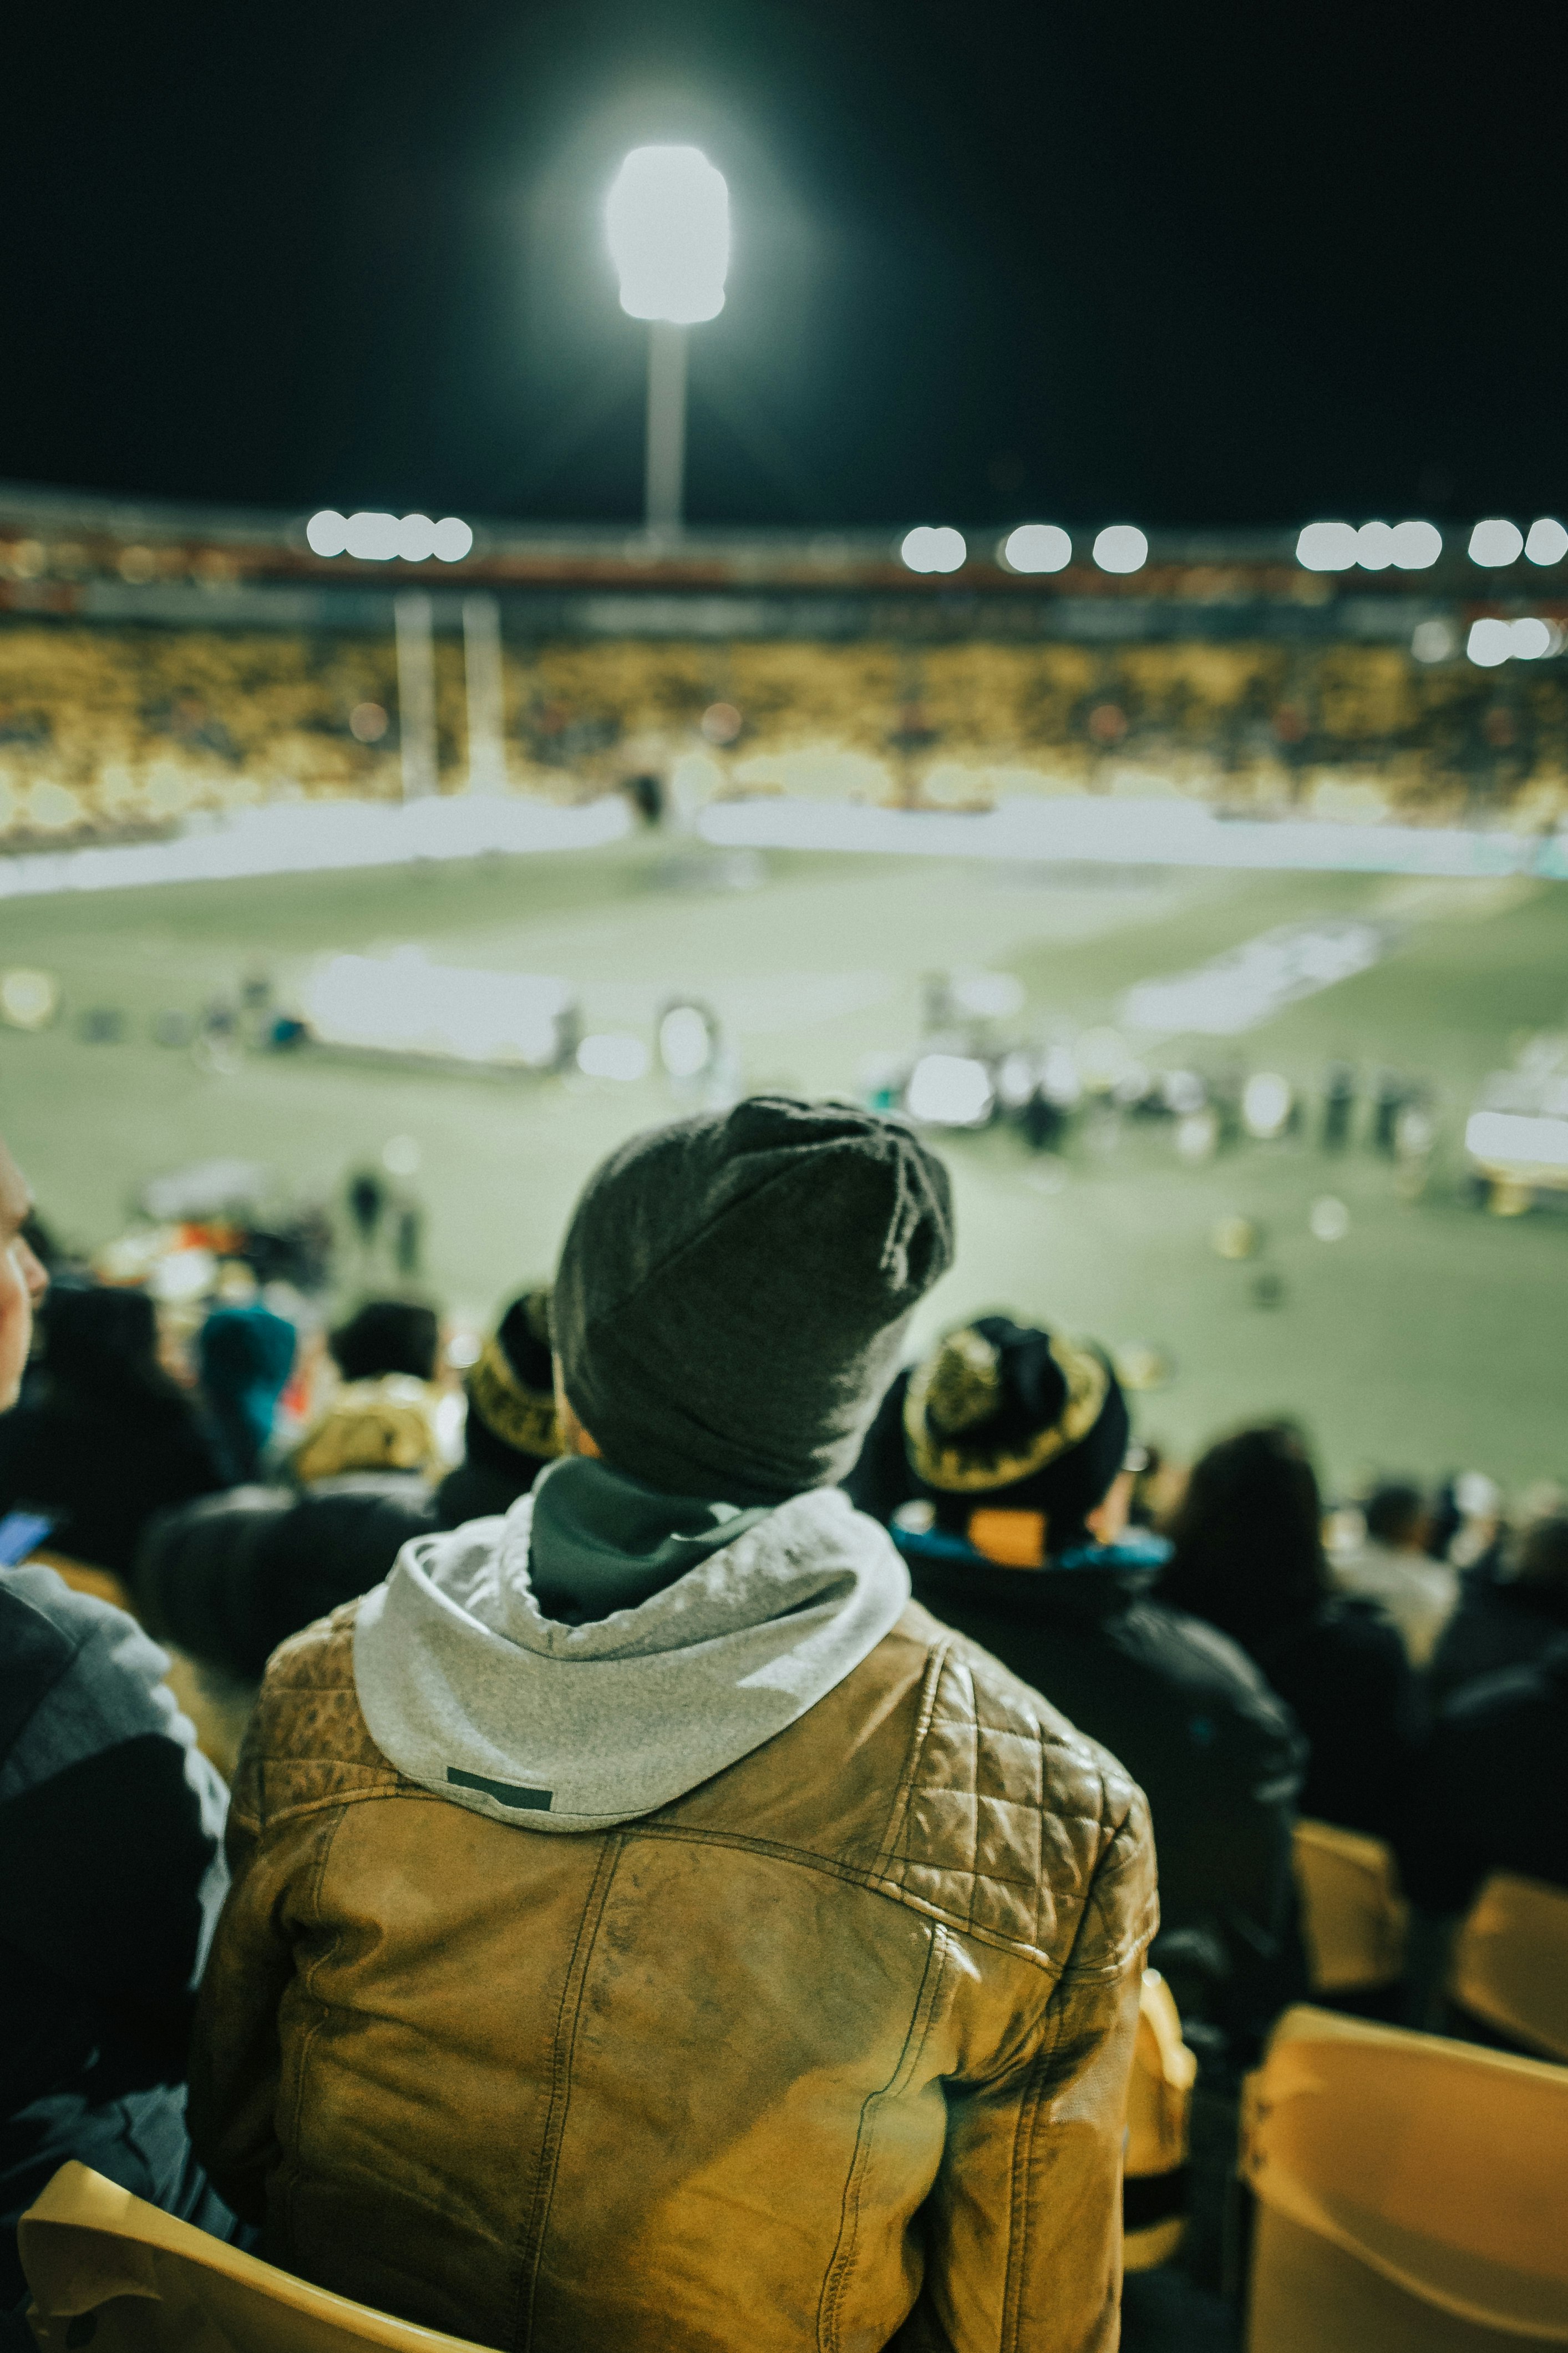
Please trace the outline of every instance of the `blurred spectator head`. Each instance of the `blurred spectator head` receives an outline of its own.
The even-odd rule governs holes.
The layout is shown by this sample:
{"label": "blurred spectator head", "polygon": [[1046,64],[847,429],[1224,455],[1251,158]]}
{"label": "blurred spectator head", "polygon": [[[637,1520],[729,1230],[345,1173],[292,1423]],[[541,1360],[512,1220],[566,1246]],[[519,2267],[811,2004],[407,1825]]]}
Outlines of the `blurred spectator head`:
{"label": "blurred spectator head", "polygon": [[31,1346],[33,1306],[47,1288],[47,1275],[31,1244],[27,1229],[32,1212],[30,1189],[4,1145],[0,1143],[0,1412],[8,1409],[16,1399]]}
{"label": "blurred spectator head", "polygon": [[1162,1582],[1162,1597],[1217,1626],[1254,1652],[1313,1612],[1331,1589],[1321,1537],[1322,1510],[1318,1482],[1303,1438],[1295,1427],[1280,1421],[1243,1430],[1211,1446],[1194,1465],[1169,1529],[1174,1553]]}
{"label": "blurred spectator head", "polygon": [[29,1420],[23,1475],[26,1499],[58,1513],[54,1541],[62,1552],[92,1566],[124,1575],[146,1520],[156,1510],[220,1488],[227,1472],[216,1435],[196,1402],[162,1365],[157,1310],[145,1293],[132,1289],[61,1282],[52,1288],[40,1321],[39,1366],[44,1377],[38,1399],[18,1409]]}
{"label": "blurred spectator head", "polygon": [[1568,1605],[1568,1511],[1558,1510],[1524,1524],[1511,1543],[1512,1580],[1516,1588],[1542,1601],[1554,1600]]}
{"label": "blurred spectator head", "polygon": [[1019,1566],[1037,1565],[1096,1534],[1108,1538],[1120,1532],[1102,1509],[1115,1490],[1123,1522],[1132,1479],[1125,1471],[1130,1427],[1126,1400],[1102,1353],[1000,1315],[986,1315],[950,1334],[912,1370],[902,1400],[903,1439],[915,1492],[929,1502],[938,1524],[984,1552]]}
{"label": "blurred spectator head", "polygon": [[294,1366],[297,1344],[294,1325],[259,1305],[217,1308],[207,1316],[198,1337],[197,1356],[202,1386],[226,1447],[235,1482],[254,1479],[273,1435],[279,1399]]}
{"label": "blurred spectator head", "polygon": [[351,1318],[330,1335],[327,1346],[344,1381],[353,1383],[400,1373],[426,1382],[435,1377],[439,1342],[439,1323],[435,1312],[427,1306],[395,1300],[373,1300],[363,1303]]}
{"label": "blurred spectator head", "polygon": [[1390,1549],[1425,1551],[1431,1515],[1424,1492],[1411,1481],[1391,1479],[1378,1482],[1363,1503],[1363,1511],[1367,1535]]}
{"label": "blurred spectator head", "polygon": [[542,1285],[512,1302],[468,1376],[466,1451],[469,1459],[505,1475],[554,1458],[563,1451],[557,1418],[553,1372],[551,1289]]}

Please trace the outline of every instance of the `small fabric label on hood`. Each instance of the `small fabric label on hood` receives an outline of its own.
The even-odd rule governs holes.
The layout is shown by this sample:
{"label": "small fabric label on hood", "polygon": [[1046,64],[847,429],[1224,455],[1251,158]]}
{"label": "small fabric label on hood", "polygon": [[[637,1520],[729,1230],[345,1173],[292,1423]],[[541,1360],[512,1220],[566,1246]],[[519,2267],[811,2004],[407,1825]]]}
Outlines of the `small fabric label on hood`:
{"label": "small fabric label on hood", "polygon": [[446,1778],[448,1784],[477,1790],[492,1798],[501,1804],[517,1810],[549,1810],[553,1801],[554,1790],[506,1783],[448,1766]]}

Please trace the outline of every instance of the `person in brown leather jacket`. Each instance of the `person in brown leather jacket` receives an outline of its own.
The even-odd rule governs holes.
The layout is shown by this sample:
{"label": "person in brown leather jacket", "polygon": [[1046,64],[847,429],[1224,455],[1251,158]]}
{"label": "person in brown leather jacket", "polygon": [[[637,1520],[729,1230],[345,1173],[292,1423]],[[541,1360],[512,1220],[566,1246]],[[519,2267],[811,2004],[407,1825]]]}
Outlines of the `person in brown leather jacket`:
{"label": "person in brown leather jacket", "polygon": [[946,1174],[906,1126],[848,1109],[762,1097],[631,1139],[590,1180],[564,1244],[554,1304],[563,1423],[574,1448],[504,1515],[412,1542],[384,1585],[288,1642],[272,1660],[233,1791],[230,1894],[202,1993],[190,2100],[196,2145],[226,2198],[265,2225],[265,2253],[323,2286],[510,2353],[1110,2353],[1119,2334],[1121,2128],[1143,1950],[1155,1925],[1153,1860],[1142,1796],[1117,1765],[992,1659],[913,1607],[896,1548],[837,1488],[897,1359],[905,1318],[952,1257]]}

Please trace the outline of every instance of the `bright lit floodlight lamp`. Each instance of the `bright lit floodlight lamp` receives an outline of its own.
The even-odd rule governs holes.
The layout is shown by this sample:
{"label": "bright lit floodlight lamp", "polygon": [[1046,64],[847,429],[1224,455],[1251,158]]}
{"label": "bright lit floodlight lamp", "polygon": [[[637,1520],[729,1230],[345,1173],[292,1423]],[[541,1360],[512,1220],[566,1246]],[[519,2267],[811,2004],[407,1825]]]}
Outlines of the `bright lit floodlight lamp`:
{"label": "bright lit floodlight lamp", "polygon": [[1106,573],[1126,575],[1141,570],[1148,560],[1149,548],[1146,535],[1136,526],[1130,524],[1109,525],[1099,533],[1092,546],[1096,565]]}
{"label": "bright lit floodlight lamp", "polygon": [[1525,542],[1524,554],[1532,564],[1542,566],[1559,565],[1568,554],[1568,530],[1557,520],[1542,516],[1533,522]]}
{"label": "bright lit floodlight lamp", "polygon": [[1303,568],[1318,572],[1337,572],[1352,569],[1358,561],[1358,534],[1354,527],[1344,522],[1325,521],[1310,523],[1301,530],[1297,542],[1297,559]]}
{"label": "bright lit floodlight lamp", "polygon": [[1516,563],[1523,550],[1524,537],[1515,523],[1504,518],[1490,518],[1477,522],[1470,535],[1468,552],[1471,560],[1478,565],[1489,568],[1502,568]]}
{"label": "bright lit floodlight lamp", "polygon": [[1072,545],[1069,534],[1058,525],[1030,522],[1017,527],[1005,537],[1000,551],[1003,562],[1013,571],[1022,574],[1055,573],[1065,568],[1071,560]]}
{"label": "bright lit floodlight lamp", "polygon": [[628,316],[684,326],[710,320],[723,309],[730,252],[729,197],[724,175],[695,147],[672,145],[641,147],[628,153],[610,191],[606,207],[608,241],[620,282],[620,304]]}
{"label": "bright lit floodlight lamp", "polygon": [[910,570],[924,574],[946,574],[961,569],[967,558],[967,545],[963,534],[952,526],[917,526],[904,535],[900,551],[902,562]]}

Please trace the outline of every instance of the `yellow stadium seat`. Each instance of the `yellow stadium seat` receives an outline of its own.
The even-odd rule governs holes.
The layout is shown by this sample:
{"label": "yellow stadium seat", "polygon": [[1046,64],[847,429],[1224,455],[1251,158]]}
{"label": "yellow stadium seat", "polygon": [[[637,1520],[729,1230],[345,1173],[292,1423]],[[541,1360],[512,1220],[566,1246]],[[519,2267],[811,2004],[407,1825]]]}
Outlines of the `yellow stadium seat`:
{"label": "yellow stadium seat", "polygon": [[1323,1822],[1303,1820],[1295,1826],[1293,1859],[1311,1992],[1324,1996],[1370,1990],[1396,1982],[1404,1973],[1408,1910],[1400,1892],[1392,1852],[1383,1841]]}
{"label": "yellow stadium seat", "polygon": [[1301,2006],[1285,2013],[1243,2095],[1242,2172],[1257,2200],[1246,2344],[1248,2353],[1463,2353],[1568,2342],[1568,2072],[1534,2061]]}
{"label": "yellow stadium seat", "polygon": [[161,2211],[74,2161],[60,2168],[18,2225],[19,2252],[33,2300],[27,2316],[41,2353],[78,2353],[90,2343],[94,2353],[361,2353],[370,2345],[396,2353],[474,2353],[466,2340],[411,2324],[318,2288]]}
{"label": "yellow stadium seat", "polygon": [[1184,2042],[1178,2011],[1172,1993],[1158,1971],[1148,1969],[1142,1978],[1138,2030],[1129,2088],[1123,2196],[1125,2269],[1148,2270],[1170,2260],[1179,2247],[1186,2227],[1186,2173],[1191,2094],[1197,2070],[1196,2057]]}
{"label": "yellow stadium seat", "polygon": [[1459,2008],[1523,2047],[1559,2061],[1568,2061],[1568,1890],[1508,1874],[1496,1874],[1487,1882],[1459,1932],[1453,1953],[1448,1991]]}

